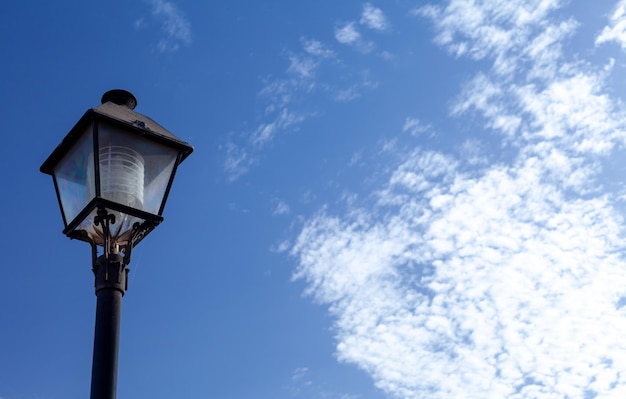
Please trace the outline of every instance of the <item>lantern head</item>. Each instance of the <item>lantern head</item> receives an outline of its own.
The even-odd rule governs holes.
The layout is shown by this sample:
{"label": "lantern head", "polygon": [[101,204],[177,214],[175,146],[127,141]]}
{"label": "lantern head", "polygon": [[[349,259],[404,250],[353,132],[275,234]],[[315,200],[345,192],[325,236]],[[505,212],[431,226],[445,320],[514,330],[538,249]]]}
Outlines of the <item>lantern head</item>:
{"label": "lantern head", "polygon": [[128,252],[163,220],[162,215],[168,194],[178,166],[193,150],[192,146],[178,138],[150,118],[134,111],[137,101],[131,93],[123,90],[111,90],[103,95],[101,105],[86,112],[42,165],[40,171],[52,175],[65,227],[63,233],[71,238],[89,242],[95,250],[96,246],[103,247],[105,252]]}

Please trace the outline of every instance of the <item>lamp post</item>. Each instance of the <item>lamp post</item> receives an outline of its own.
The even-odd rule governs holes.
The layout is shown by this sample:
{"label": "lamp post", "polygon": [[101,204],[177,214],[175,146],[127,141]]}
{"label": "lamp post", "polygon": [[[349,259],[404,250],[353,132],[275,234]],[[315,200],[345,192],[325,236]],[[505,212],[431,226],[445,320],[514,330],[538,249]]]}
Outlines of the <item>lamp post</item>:
{"label": "lamp post", "polygon": [[133,248],[163,220],[162,214],[178,165],[193,151],[193,147],[175,136],[150,118],[134,111],[137,101],[132,94],[124,90],[111,90],[103,95],[101,105],[86,112],[42,165],[40,171],[52,176],[65,227],[63,233],[70,238],[90,243],[92,252],[92,269],[95,276],[95,290],[97,301],[91,391],[91,399],[114,399],[116,395],[121,300],[127,288],[128,266]]}

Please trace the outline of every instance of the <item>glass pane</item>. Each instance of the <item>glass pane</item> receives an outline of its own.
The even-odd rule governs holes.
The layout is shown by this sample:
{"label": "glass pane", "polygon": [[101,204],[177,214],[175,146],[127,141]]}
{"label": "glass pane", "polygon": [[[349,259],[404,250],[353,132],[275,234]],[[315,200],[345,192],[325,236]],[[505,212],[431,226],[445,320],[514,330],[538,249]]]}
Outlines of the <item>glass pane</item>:
{"label": "glass pane", "polygon": [[177,151],[173,149],[142,136],[125,132],[121,129],[108,125],[99,125],[99,151],[101,194],[103,198],[154,214],[158,214],[169,181],[173,171],[177,156]]}
{"label": "glass pane", "polygon": [[61,203],[66,220],[66,224],[69,224],[88,203],[94,196],[93,182],[94,178],[92,128],[90,125],[83,135],[72,148],[58,164],[55,169],[54,173],[58,187]]}

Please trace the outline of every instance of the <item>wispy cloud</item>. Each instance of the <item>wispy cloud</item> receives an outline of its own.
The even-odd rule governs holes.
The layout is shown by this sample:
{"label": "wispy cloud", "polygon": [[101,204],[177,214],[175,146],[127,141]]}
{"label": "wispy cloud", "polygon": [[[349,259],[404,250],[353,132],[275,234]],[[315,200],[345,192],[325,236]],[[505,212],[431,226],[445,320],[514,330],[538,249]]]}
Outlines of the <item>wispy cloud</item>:
{"label": "wispy cloud", "polygon": [[377,8],[373,6],[369,3],[365,4],[361,17],[360,23],[371,29],[380,30],[386,30],[388,27],[388,23],[387,19],[381,9]]}
{"label": "wispy cloud", "polygon": [[620,0],[617,4],[607,26],[605,26],[600,35],[596,39],[596,45],[598,45],[607,42],[614,41],[621,45],[622,49],[626,49],[626,0]]}
{"label": "wispy cloud", "polygon": [[[338,359],[355,364],[372,376],[380,389],[402,398],[484,398],[623,397],[626,393],[626,345],[620,335],[626,327],[626,262],[623,258],[624,227],[619,196],[605,189],[606,176],[601,165],[608,155],[622,150],[626,139],[626,115],[619,102],[608,94],[605,68],[567,59],[560,46],[578,25],[570,19],[560,21],[549,13],[561,6],[561,1],[542,0],[481,2],[453,0],[444,5],[423,7],[416,12],[431,19],[437,30],[436,42],[456,55],[489,61],[489,66],[469,80],[450,109],[454,117],[483,122],[483,131],[499,134],[512,156],[488,164],[480,149],[480,138],[466,140],[460,157],[433,149],[415,148],[389,174],[385,183],[369,195],[378,200],[372,205],[354,203],[346,214],[333,214],[326,208],[307,221],[291,251],[300,264],[294,277],[306,280],[309,294],[328,306],[335,319]],[[411,131],[422,123],[408,117],[402,130]],[[467,158],[478,168],[465,168]]]}
{"label": "wispy cloud", "polygon": [[407,132],[414,136],[422,134],[429,131],[432,127],[430,125],[422,123],[418,118],[407,117],[402,128],[402,132]]}
{"label": "wispy cloud", "polygon": [[355,48],[364,53],[370,53],[374,48],[373,42],[364,40],[362,36],[357,27],[355,22],[349,22],[338,26],[335,29],[335,38],[338,42],[342,44],[351,46]]}
{"label": "wispy cloud", "polygon": [[356,43],[361,40],[361,35],[357,29],[354,22],[350,22],[340,26],[335,29],[335,37],[338,42],[344,44],[352,44]]}
{"label": "wispy cloud", "polygon": [[256,163],[256,159],[251,156],[246,149],[232,141],[228,141],[223,147],[222,149],[225,153],[224,168],[227,172],[229,181],[233,181],[245,174],[249,171],[250,167]]}
{"label": "wispy cloud", "polygon": [[263,146],[272,140],[277,132],[292,128],[306,119],[306,115],[292,112],[285,108],[283,108],[276,116],[272,122],[261,124],[253,134],[250,139],[251,143],[256,146]]}
{"label": "wispy cloud", "polygon": [[294,370],[291,377],[291,383],[287,388],[292,397],[296,397],[335,399],[358,399],[359,396],[350,394],[333,392],[328,390],[322,386],[325,384],[315,383],[313,379],[313,372],[307,367],[299,367]]}
{"label": "wispy cloud", "polygon": [[295,382],[300,383],[304,385],[311,385],[312,383],[310,379],[309,380],[309,375],[310,373],[308,368],[306,367],[301,367],[295,369],[292,375],[292,381]]}
{"label": "wispy cloud", "polygon": [[286,202],[282,200],[278,200],[277,202],[276,200],[275,207],[273,213],[275,215],[285,215],[289,213],[290,212],[290,208],[288,204]]}
{"label": "wispy cloud", "polygon": [[[284,72],[276,76],[267,77],[258,93],[259,99],[265,104],[262,120],[255,128],[237,135],[230,135],[227,144],[220,147],[225,155],[223,166],[229,180],[234,181],[248,172],[258,161],[259,156],[279,135],[298,130],[305,121],[315,116],[317,112],[317,105],[313,105],[313,98],[322,104],[329,100],[336,102],[348,102],[359,98],[362,92],[376,87],[377,83],[370,77],[367,70],[357,71],[352,70],[341,61],[338,51],[318,40],[302,37],[300,50],[283,52],[288,64]],[[334,84],[338,77],[346,77],[350,79],[340,79],[343,85]]]}
{"label": "wispy cloud", "polygon": [[[374,41],[368,38],[366,39],[359,29],[360,26],[370,30],[379,31],[387,31],[390,25],[387,18],[381,9],[373,6],[371,3],[366,3],[363,7],[362,13],[358,21],[353,20],[336,25],[335,30],[335,39],[340,43],[351,47],[364,54],[372,53],[376,49],[376,45]],[[392,55],[386,51],[381,51],[380,56],[384,59],[391,59]]]}
{"label": "wispy cloud", "polygon": [[[347,62],[342,55],[346,48],[353,49],[365,55],[371,55],[376,47],[372,40],[365,39],[359,29],[378,31],[388,30],[390,25],[383,11],[369,3],[365,3],[359,19],[334,25],[334,38],[341,46],[334,46],[316,39],[301,37],[301,48],[285,50],[282,55],[288,60],[288,67],[281,73],[265,77],[257,96],[265,103],[264,114],[256,127],[236,135],[229,135],[227,144],[220,146],[225,156],[223,166],[229,180],[233,181],[246,174],[259,160],[260,154],[282,134],[297,130],[307,120],[319,114],[318,110],[324,106],[329,99],[333,103],[347,103],[360,98],[364,92],[378,87],[378,82],[371,75],[369,68]],[[381,51],[378,56],[385,60],[390,60],[394,57],[388,51]],[[165,0],[151,0],[159,3]]]}
{"label": "wispy cloud", "polygon": [[[181,46],[187,46],[191,44],[192,38],[191,27],[189,22],[182,11],[172,2],[164,0],[147,0],[151,7],[151,14],[149,19],[160,25],[161,36],[156,45],[156,50],[161,53],[168,52],[174,52],[180,49]],[[148,17],[143,16],[134,21],[135,29],[141,29],[146,27],[150,24]]]}
{"label": "wispy cloud", "polygon": [[321,42],[317,40],[303,38],[302,40],[304,49],[308,54],[321,57],[325,59],[328,58],[333,58],[337,55],[335,52],[328,48]]}
{"label": "wispy cloud", "polygon": [[430,5],[418,8],[413,12],[437,22],[435,23],[438,33],[435,37],[435,42],[447,48],[453,54],[457,56],[467,55],[474,59],[483,59],[488,56],[494,59],[493,70],[501,74],[512,73],[524,54],[520,49],[526,47],[530,41],[530,36],[536,36],[536,22],[544,19],[549,12],[559,7],[562,1],[552,0],[534,0],[519,2],[511,2],[504,0],[495,0],[484,3],[469,2],[464,0],[451,0],[447,6],[437,5]]}
{"label": "wispy cloud", "polygon": [[460,158],[464,161],[473,166],[486,165],[490,161],[485,151],[483,143],[477,138],[470,138],[462,142],[460,149]]}
{"label": "wispy cloud", "polygon": [[265,103],[263,121],[252,131],[244,132],[237,136],[231,135],[227,144],[221,147],[225,152],[224,169],[230,181],[234,181],[249,171],[251,166],[257,163],[259,155],[279,134],[297,130],[299,125],[314,114],[295,105],[302,97],[313,93],[317,87],[317,71],[322,61],[333,57],[333,52],[325,47],[321,42],[302,39],[304,51],[297,53],[291,52],[287,53],[289,64],[284,74],[279,78],[267,78],[258,94]]}
{"label": "wispy cloud", "polygon": [[319,64],[314,58],[310,57],[304,57],[294,54],[289,55],[290,63],[287,72],[295,74],[305,79],[312,78]]}

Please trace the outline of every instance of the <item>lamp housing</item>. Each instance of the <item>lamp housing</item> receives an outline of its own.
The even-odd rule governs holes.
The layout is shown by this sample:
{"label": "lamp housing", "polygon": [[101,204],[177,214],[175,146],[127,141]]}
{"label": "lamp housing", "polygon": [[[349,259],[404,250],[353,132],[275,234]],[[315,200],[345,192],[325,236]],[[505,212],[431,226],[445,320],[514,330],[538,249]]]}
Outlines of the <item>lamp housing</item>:
{"label": "lamp housing", "polygon": [[88,110],[74,126],[42,165],[40,171],[52,176],[65,227],[63,233],[73,239],[78,239],[105,248],[105,253],[127,251],[137,244],[163,220],[162,214],[178,165],[192,153],[193,147],[180,139],[150,118],[133,110],[138,102],[132,94],[124,90],[111,90],[103,95],[101,105]]}

